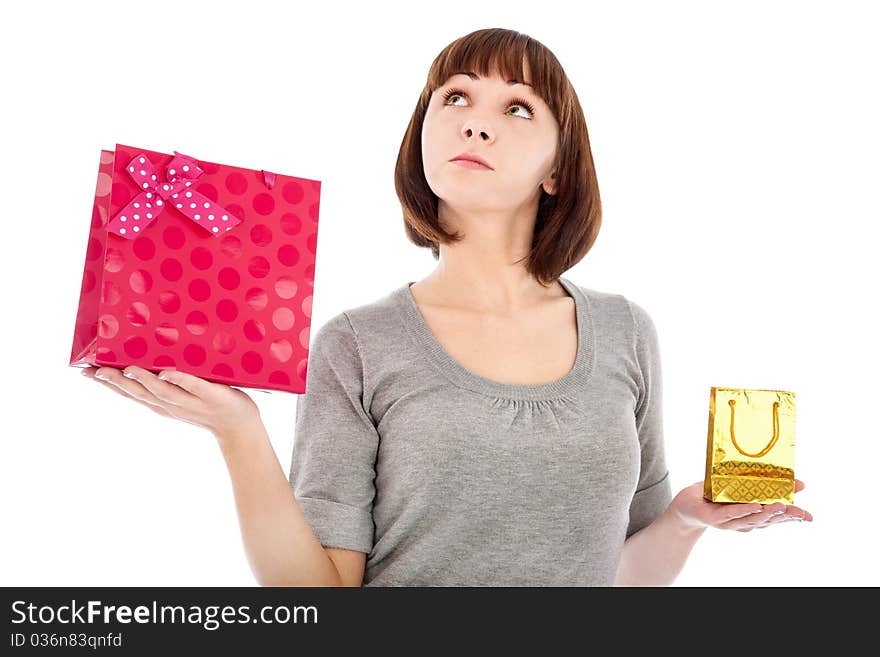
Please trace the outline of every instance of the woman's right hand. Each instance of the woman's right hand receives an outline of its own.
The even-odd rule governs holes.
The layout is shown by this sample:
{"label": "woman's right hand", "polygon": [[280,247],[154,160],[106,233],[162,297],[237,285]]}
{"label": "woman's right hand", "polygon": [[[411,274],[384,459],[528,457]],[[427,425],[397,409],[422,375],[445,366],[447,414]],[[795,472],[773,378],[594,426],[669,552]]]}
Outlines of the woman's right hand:
{"label": "woman's right hand", "polygon": [[165,380],[143,368],[130,366],[122,370],[106,366],[85,368],[82,374],[99,382],[118,393],[134,400],[160,415],[173,418],[208,429],[218,438],[249,432],[261,420],[258,407],[249,395],[231,386],[210,382],[182,371],[170,369],[159,372]]}

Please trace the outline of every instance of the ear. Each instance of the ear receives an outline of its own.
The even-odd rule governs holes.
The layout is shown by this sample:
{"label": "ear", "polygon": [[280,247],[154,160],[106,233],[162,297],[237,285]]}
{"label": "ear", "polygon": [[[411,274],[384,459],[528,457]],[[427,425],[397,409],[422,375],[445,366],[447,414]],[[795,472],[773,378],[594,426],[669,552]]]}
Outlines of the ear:
{"label": "ear", "polygon": [[555,195],[557,191],[557,183],[554,171],[549,177],[542,181],[542,186],[547,194],[551,195]]}

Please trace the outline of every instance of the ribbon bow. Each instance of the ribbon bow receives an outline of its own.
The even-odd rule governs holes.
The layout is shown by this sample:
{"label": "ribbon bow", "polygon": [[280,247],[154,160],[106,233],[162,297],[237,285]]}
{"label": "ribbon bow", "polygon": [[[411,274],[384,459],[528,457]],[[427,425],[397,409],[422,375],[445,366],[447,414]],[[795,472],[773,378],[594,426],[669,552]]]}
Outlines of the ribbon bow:
{"label": "ribbon bow", "polygon": [[174,151],[175,156],[166,167],[166,182],[157,181],[156,168],[144,153],[135,156],[126,167],[126,171],[142,190],[107,225],[107,230],[127,239],[134,239],[160,214],[166,203],[171,204],[186,216],[216,237],[242,222],[224,208],[198,192],[187,188],[204,173],[194,158]]}

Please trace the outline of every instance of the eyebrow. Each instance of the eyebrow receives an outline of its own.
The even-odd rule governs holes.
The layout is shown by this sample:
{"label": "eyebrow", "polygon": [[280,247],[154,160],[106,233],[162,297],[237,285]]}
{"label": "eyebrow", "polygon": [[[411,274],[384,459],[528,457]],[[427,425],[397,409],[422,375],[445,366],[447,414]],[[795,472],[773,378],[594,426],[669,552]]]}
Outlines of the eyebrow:
{"label": "eyebrow", "polygon": [[[475,72],[461,71],[452,75],[457,75],[461,74],[469,76],[473,80],[479,80],[479,77]],[[532,85],[516,79],[512,79],[507,81],[507,85],[520,84],[527,86],[532,87]]]}

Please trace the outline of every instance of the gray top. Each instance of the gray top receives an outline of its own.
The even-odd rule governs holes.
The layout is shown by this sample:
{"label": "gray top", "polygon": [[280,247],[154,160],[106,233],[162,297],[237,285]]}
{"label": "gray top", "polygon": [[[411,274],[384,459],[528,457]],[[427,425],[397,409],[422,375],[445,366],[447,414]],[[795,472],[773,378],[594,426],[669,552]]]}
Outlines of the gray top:
{"label": "gray top", "polygon": [[289,479],[294,495],[322,545],[366,552],[365,586],[612,586],[625,538],[652,522],[671,503],[672,493],[664,454],[660,357],[656,328],[645,309],[621,295],[590,290],[561,277],[560,282],[577,304],[578,347],[575,365],[565,376],[548,384],[520,385],[497,382],[471,372],[450,356],[431,332],[410,290],[411,281],[378,300],[337,314],[315,333],[310,349],[305,393],[297,397],[294,444]]}

